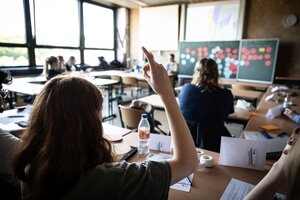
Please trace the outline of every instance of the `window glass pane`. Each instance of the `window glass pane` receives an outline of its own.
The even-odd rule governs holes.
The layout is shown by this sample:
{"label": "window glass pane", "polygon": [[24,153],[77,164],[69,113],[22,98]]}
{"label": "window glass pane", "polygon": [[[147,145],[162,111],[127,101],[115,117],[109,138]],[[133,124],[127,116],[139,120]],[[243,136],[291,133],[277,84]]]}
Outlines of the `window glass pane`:
{"label": "window glass pane", "polygon": [[114,61],[114,51],[96,50],[85,50],[84,53],[85,64],[87,64],[93,66],[98,66],[100,62],[99,61],[98,57],[103,56],[107,62],[109,64],[113,59]]}
{"label": "window glass pane", "polygon": [[0,33],[0,42],[7,43],[26,43],[25,24],[24,11],[23,4],[23,0],[3,0],[1,1],[0,2],[0,28],[1,26]]}
{"label": "window glass pane", "polygon": [[67,62],[70,56],[74,56],[76,60],[76,64],[79,64],[80,62],[80,52],[79,50],[67,49],[56,49],[40,48],[36,48],[35,50],[36,60],[36,64],[39,65],[44,65],[45,63],[46,58],[50,57],[51,56],[62,56],[64,57],[64,61]]}
{"label": "window glass pane", "polygon": [[0,66],[28,66],[29,64],[28,57],[28,53],[26,48],[5,47],[0,47]]}
{"label": "window glass pane", "polygon": [[84,25],[85,47],[104,48],[108,48],[112,49],[114,46],[114,23],[113,10],[94,5],[86,3],[83,3],[83,9]]}
{"label": "window glass pane", "polygon": [[43,45],[66,46],[70,46],[79,47],[79,27],[78,6],[78,2],[74,0],[35,0],[36,37],[37,44]]}

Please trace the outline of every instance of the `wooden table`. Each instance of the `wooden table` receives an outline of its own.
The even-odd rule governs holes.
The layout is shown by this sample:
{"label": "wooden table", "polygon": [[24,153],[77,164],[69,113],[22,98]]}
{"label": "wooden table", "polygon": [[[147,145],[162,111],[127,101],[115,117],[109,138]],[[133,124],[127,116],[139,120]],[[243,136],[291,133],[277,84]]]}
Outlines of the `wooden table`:
{"label": "wooden table", "polygon": [[[283,115],[279,116],[275,118],[268,118],[265,116],[270,108],[274,107],[279,105],[279,103],[269,101],[265,101],[266,97],[270,95],[271,93],[271,88],[269,88],[262,98],[262,99],[257,107],[256,114],[255,116],[251,117],[245,129],[245,130],[250,131],[259,131],[261,130],[260,126],[269,124],[274,125],[280,127],[280,130],[270,132],[270,133],[274,133],[279,134],[277,133],[285,132],[288,134],[292,134],[293,129],[300,125],[298,125],[287,117]],[[300,90],[290,90],[295,92],[299,95],[298,96],[292,98],[293,102],[293,104],[292,109],[296,111],[296,112],[300,112]]]}
{"label": "wooden table", "polygon": [[[169,200],[195,200],[204,199],[215,200],[220,199],[232,177],[252,184],[256,184],[263,178],[267,171],[262,171],[233,167],[223,166],[218,164],[219,154],[211,151],[204,150],[204,154],[212,155],[215,161],[215,166],[211,168],[199,168],[195,171],[190,192],[189,193],[176,190],[170,188],[169,195]],[[122,142],[128,144],[132,146],[137,146],[137,133],[130,133],[124,137]],[[136,162],[143,161],[146,157],[141,155],[137,154],[128,161],[132,162]]]}
{"label": "wooden table", "polygon": [[[256,105],[258,100],[263,94],[263,92],[255,91],[251,90],[237,89],[231,89],[231,91],[233,95],[235,98],[239,98],[251,101],[255,105]],[[181,91],[182,87],[183,86],[178,86],[180,87],[176,87],[175,90],[178,94]]]}
{"label": "wooden table", "polygon": [[[246,110],[239,108],[235,107],[235,113],[229,115],[228,118],[229,120],[245,123],[251,118],[251,114]],[[137,99],[139,100],[152,105],[156,109],[160,110],[164,110],[164,105],[161,99],[158,94],[155,94],[151,95]],[[178,103],[178,98],[176,98],[177,100]]]}

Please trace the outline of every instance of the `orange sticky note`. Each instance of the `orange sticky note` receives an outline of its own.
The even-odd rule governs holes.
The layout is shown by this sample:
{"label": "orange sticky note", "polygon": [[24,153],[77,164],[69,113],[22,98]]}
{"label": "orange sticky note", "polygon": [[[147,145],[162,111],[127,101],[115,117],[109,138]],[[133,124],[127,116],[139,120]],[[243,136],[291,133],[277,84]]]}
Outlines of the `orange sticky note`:
{"label": "orange sticky note", "polygon": [[268,131],[278,130],[281,129],[277,126],[273,125],[264,125],[259,128],[261,128]]}

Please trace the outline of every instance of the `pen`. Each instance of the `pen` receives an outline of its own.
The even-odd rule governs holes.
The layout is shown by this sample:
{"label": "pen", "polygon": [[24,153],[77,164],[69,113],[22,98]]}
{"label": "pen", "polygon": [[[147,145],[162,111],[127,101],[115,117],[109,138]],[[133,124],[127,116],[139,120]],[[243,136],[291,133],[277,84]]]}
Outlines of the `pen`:
{"label": "pen", "polygon": [[191,185],[192,182],[189,176],[187,176],[187,179]]}
{"label": "pen", "polygon": [[8,118],[15,118],[26,117],[23,115],[12,115],[8,116]]}

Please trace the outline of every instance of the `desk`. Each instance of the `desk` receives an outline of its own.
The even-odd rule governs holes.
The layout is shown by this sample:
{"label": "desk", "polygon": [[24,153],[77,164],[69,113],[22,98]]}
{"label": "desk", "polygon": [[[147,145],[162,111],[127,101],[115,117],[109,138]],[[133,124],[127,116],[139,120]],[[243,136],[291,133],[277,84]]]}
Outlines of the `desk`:
{"label": "desk", "polygon": [[[230,120],[244,123],[248,121],[249,120],[251,116],[249,112],[246,110],[239,108],[235,107],[235,113],[229,115],[228,118]],[[137,99],[139,100],[152,105],[156,109],[160,110],[164,110],[164,105],[161,99],[158,94],[155,94],[148,96]],[[178,103],[178,98],[176,98],[177,100]]]}
{"label": "desk", "polygon": [[[256,114],[256,116],[253,116],[249,121],[245,129],[245,130],[250,131],[261,131],[260,126],[264,125],[269,124],[275,125],[280,127],[280,130],[271,132],[274,133],[279,133],[284,131],[285,132],[289,134],[292,134],[293,129],[300,125],[298,125],[287,117],[283,115],[279,116],[275,118],[269,118],[265,117],[266,114],[269,109],[278,105],[279,105],[279,103],[267,101],[265,101],[266,97],[270,95],[272,92],[271,93],[271,88],[269,88],[262,98],[262,99],[257,107]],[[298,112],[300,112],[300,90],[291,90],[294,91],[299,95],[297,97],[293,97],[292,100],[293,100],[293,104],[292,109]]]}
{"label": "desk", "polygon": [[[258,91],[247,90],[241,89],[235,89],[230,91],[232,92],[232,93],[235,98],[239,98],[251,101],[255,103],[256,104],[258,99],[263,95],[263,93]],[[180,86],[175,88],[175,91],[179,93],[181,91],[182,87],[183,86]]]}
{"label": "desk", "polygon": [[[191,190],[189,193],[176,190],[170,188],[169,195],[169,200],[197,200],[202,199],[207,200],[207,199],[211,200],[220,199],[232,177],[252,184],[257,184],[265,175],[268,171],[260,171],[254,170],[235,167],[222,166],[218,164],[219,154],[211,151],[204,150],[204,153],[213,156],[215,161],[215,166],[211,168],[207,168],[197,169],[194,174]],[[137,133],[130,133],[124,137],[122,142],[133,146],[137,146]],[[137,154],[130,159],[131,162],[143,161],[146,157],[141,155]]]}
{"label": "desk", "polygon": [[[46,80],[44,76],[39,76],[35,77],[32,77],[14,78],[12,84],[9,85],[3,84],[3,88],[8,90],[10,93],[10,97],[12,98],[13,94],[11,93],[15,93],[15,97],[16,97],[16,93],[19,93],[32,96],[35,96],[40,93],[40,91],[44,88],[43,84],[31,83],[34,82],[39,82],[41,83]],[[113,101],[112,86],[119,83],[117,82],[119,81],[113,80],[96,78],[86,76],[88,77],[82,77],[85,78],[92,83],[97,86],[102,86],[107,88],[108,94],[108,116],[104,117],[103,116],[103,121],[109,120],[110,119],[116,117],[116,116],[113,112]],[[12,104],[12,100],[11,98],[10,100],[10,107],[13,108]]]}

